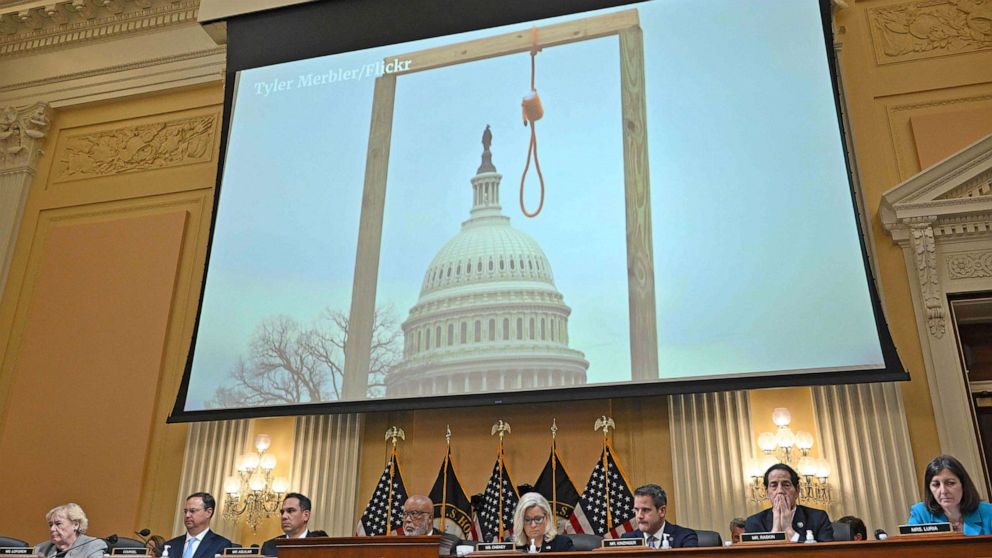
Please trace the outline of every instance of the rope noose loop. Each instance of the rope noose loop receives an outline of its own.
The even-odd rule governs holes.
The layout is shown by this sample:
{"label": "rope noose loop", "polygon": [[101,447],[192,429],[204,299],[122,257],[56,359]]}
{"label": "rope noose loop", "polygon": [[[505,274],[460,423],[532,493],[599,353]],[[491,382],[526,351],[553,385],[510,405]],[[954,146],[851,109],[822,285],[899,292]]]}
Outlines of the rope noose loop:
{"label": "rope noose loop", "polygon": [[[522,213],[530,219],[539,215],[543,207],[545,192],[545,185],[538,157],[537,146],[537,140],[535,124],[543,115],[543,107],[535,87],[536,65],[536,56],[540,50],[537,41],[537,27],[531,27],[531,78],[530,82],[531,94],[521,102],[524,126],[530,125],[531,134],[526,163],[521,177],[519,193],[519,202]],[[538,207],[535,211],[531,212],[527,210],[524,199],[525,181],[530,165],[532,156],[540,185],[540,195]]]}

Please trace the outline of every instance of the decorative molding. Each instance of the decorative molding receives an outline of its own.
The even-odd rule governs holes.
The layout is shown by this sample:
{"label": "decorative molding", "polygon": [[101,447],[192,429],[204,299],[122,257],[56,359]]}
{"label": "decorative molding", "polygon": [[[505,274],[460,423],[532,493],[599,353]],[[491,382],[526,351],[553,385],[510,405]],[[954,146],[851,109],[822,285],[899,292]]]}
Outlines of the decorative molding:
{"label": "decorative molding", "polygon": [[992,277],[992,251],[976,251],[955,254],[947,256],[946,260],[949,279],[953,279],[983,278]]}
{"label": "decorative molding", "polygon": [[982,173],[967,183],[952,189],[942,195],[938,196],[937,200],[950,199],[958,199],[988,196],[992,196],[992,168]]}
{"label": "decorative molding", "polygon": [[867,9],[867,15],[872,36],[877,64],[882,64],[992,49],[992,27],[988,24],[992,17],[992,5],[978,0],[920,0],[903,4]]}
{"label": "decorative molding", "polygon": [[50,106],[45,103],[37,103],[21,111],[9,106],[0,110],[0,172],[7,172],[17,169],[32,169],[43,152],[41,147],[47,134],[51,121],[52,111]]}
{"label": "decorative molding", "polygon": [[212,158],[212,147],[216,130],[216,115],[211,114],[169,121],[129,126],[107,131],[68,137],[57,154],[53,172],[53,182],[59,182],[171,167],[195,163],[209,162]]}
{"label": "decorative molding", "polygon": [[0,8],[0,57],[28,53],[34,54],[43,49],[61,47],[71,43],[151,30],[162,27],[187,22],[195,22],[200,0],[73,0],[53,2],[47,5],[26,8],[16,5]]}
{"label": "decorative molding", "polygon": [[915,222],[910,224],[914,260],[924,303],[928,326],[931,335],[939,339],[944,335],[946,330],[945,315],[942,303],[943,295],[937,272],[936,253],[933,230],[929,219],[925,219],[920,222]]}

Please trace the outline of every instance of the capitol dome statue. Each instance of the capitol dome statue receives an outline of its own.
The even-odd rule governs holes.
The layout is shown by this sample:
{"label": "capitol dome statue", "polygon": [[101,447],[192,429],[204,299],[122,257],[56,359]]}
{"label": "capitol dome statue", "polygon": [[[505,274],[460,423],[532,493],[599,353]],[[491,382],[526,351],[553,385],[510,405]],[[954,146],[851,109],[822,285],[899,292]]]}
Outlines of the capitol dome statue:
{"label": "capitol dome statue", "polygon": [[585,385],[588,365],[583,353],[568,347],[568,320],[571,310],[554,284],[551,266],[541,247],[529,235],[510,226],[510,218],[502,214],[499,200],[501,175],[492,163],[491,134],[488,125],[484,133],[482,162],[472,180],[472,205],[469,219],[461,224],[461,230],[440,249],[426,270],[418,300],[402,325],[404,340],[403,358],[386,378],[387,396],[422,396]]}

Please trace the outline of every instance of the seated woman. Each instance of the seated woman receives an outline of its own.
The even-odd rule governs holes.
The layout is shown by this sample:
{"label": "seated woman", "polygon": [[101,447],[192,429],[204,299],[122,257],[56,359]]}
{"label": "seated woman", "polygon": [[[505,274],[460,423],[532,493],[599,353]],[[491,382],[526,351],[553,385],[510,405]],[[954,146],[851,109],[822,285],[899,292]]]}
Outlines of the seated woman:
{"label": "seated woman", "polygon": [[557,534],[557,522],[546,499],[540,493],[530,492],[523,495],[520,499],[514,513],[514,528],[513,543],[519,548],[527,550],[533,545],[540,552],[561,552],[574,550],[574,545],[570,538]]}
{"label": "seated woman", "polygon": [[924,501],[914,504],[911,509],[908,524],[940,523],[949,522],[953,530],[968,535],[992,535],[992,504],[982,502],[973,482],[961,463],[954,456],[942,455],[933,459],[927,466],[925,473],[924,491],[925,495]]}
{"label": "seated woman", "polygon": [[51,540],[37,545],[34,550],[35,555],[47,558],[102,558],[107,551],[107,544],[103,539],[91,537],[84,534],[88,526],[88,519],[80,506],[74,503],[70,503],[55,507],[46,514]]}
{"label": "seated woman", "polygon": [[161,557],[163,552],[163,548],[166,541],[161,535],[151,535],[146,542],[146,554],[150,556]]}

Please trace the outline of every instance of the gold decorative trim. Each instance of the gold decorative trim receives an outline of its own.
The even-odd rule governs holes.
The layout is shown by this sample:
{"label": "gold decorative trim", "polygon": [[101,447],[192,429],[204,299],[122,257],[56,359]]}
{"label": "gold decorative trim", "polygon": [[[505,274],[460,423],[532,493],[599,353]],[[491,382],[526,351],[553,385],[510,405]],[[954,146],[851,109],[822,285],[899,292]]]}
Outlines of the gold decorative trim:
{"label": "gold decorative trim", "polygon": [[41,146],[46,136],[50,125],[52,112],[50,106],[44,103],[39,103],[20,111],[10,106],[0,109],[0,171],[8,171],[12,169],[25,168],[33,169],[34,165],[42,154]]}
{"label": "gold decorative trim", "polygon": [[943,295],[938,276],[936,262],[936,250],[933,231],[929,219],[923,219],[918,222],[910,222],[913,256],[916,267],[927,321],[930,334],[939,339],[945,334],[946,328],[944,311],[942,305]]}
{"label": "gold decorative trim", "polygon": [[212,158],[214,141],[217,125],[217,116],[212,114],[169,121],[129,126],[108,131],[68,136],[57,155],[53,173],[55,183],[125,173],[159,169],[197,163],[209,162]]}
{"label": "gold decorative trim", "polygon": [[877,64],[883,64],[992,49],[992,4],[978,0],[921,0],[885,7],[871,8],[866,11],[873,41]]}
{"label": "gold decorative trim", "polygon": [[948,273],[949,278],[953,280],[960,279],[992,277],[992,251],[977,251],[956,254],[948,256],[946,260]]}
{"label": "gold decorative trim", "polygon": [[189,21],[195,21],[200,0],[144,0],[132,2],[109,0],[73,0],[69,1],[56,1],[42,8],[5,12],[0,9],[0,56],[12,56],[29,52],[33,54],[41,50],[59,47],[71,43],[139,32]]}

